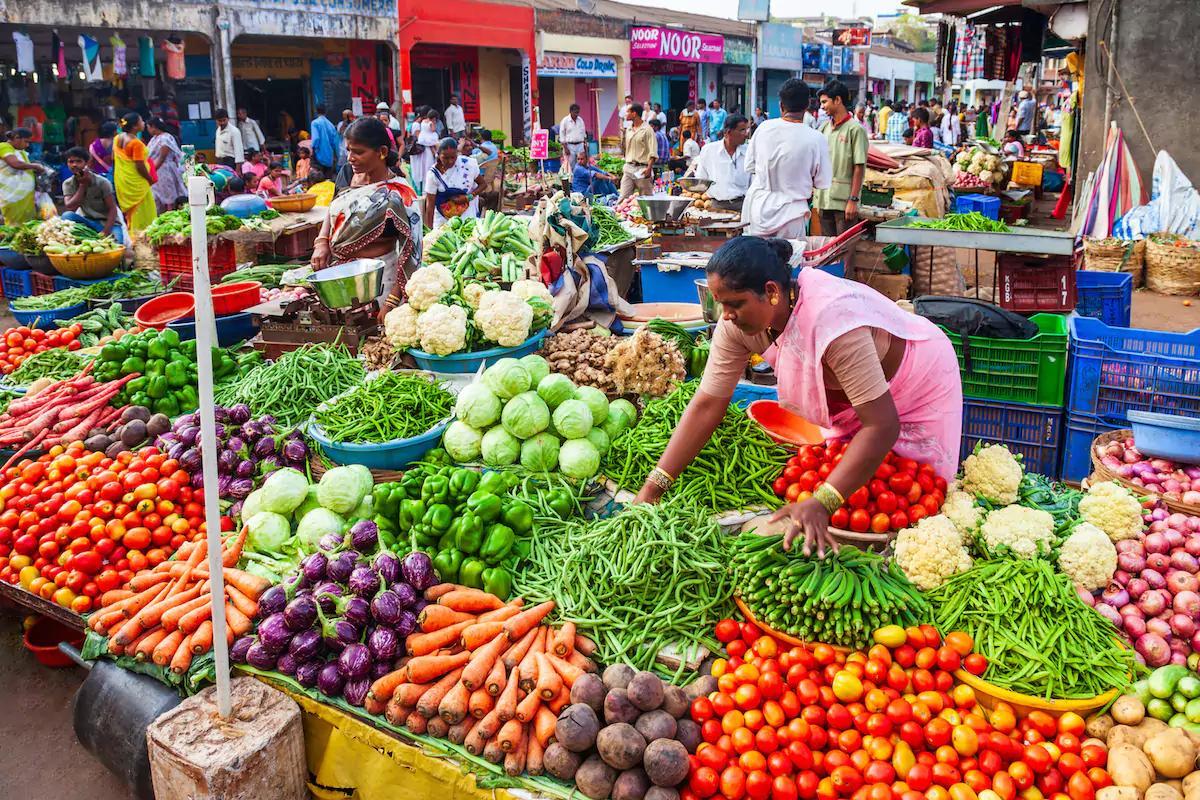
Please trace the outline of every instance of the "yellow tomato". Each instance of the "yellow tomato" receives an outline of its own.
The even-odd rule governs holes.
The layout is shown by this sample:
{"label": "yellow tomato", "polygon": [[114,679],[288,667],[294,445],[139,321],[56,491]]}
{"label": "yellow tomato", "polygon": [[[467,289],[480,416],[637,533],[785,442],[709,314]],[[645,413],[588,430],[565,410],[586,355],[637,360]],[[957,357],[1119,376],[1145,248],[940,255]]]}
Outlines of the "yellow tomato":
{"label": "yellow tomato", "polygon": [[774,658],[778,653],[778,647],[774,638],[770,636],[765,635],[760,637],[753,643],[753,651],[759,656],[763,658]]}
{"label": "yellow tomato", "polygon": [[68,588],[64,587],[54,592],[52,599],[57,604],[68,609],[75,598],[75,593]]}
{"label": "yellow tomato", "polygon": [[906,779],[909,772],[916,762],[915,756],[910,746],[902,740],[898,740],[895,744],[891,762],[899,778]]}
{"label": "yellow tomato", "polygon": [[711,669],[711,673],[714,678],[719,678],[728,671],[728,660],[723,658],[718,658],[713,663]]}
{"label": "yellow tomato", "polygon": [[863,694],[863,684],[859,678],[850,672],[844,670],[838,672],[834,677],[832,684],[832,689],[836,698],[843,702],[854,702],[860,700]]}
{"label": "yellow tomato", "polygon": [[31,565],[32,561],[31,557],[26,555],[15,555],[10,558],[9,565],[13,570],[19,571],[27,566]]}
{"label": "yellow tomato", "polygon": [[878,644],[891,648],[901,647],[905,643],[907,638],[904,629],[898,625],[889,625],[877,629],[873,634],[873,640]]}
{"label": "yellow tomato", "polygon": [[1044,794],[1035,786],[1031,786],[1021,792],[1017,795],[1023,800],[1044,800]]}
{"label": "yellow tomato", "polygon": [[39,570],[35,567],[30,565],[21,568],[19,572],[19,582],[23,589],[29,590],[34,579],[40,576]]}
{"label": "yellow tomato", "polygon": [[976,703],[976,699],[974,691],[971,687],[964,684],[960,684],[955,686],[952,692],[952,698],[955,704],[958,708],[966,710],[974,707]]}
{"label": "yellow tomato", "polygon": [[951,800],[978,800],[977,794],[971,787],[964,783],[955,783],[950,787],[949,792]]}
{"label": "yellow tomato", "polygon": [[[979,746],[978,736],[975,730],[968,726],[960,724],[955,726],[952,733],[952,743],[954,748],[960,755],[970,757],[975,755]],[[972,797],[965,800],[974,800],[972,791]],[[955,798],[955,800],[963,800],[963,798]],[[953,786],[951,792],[953,796]]]}

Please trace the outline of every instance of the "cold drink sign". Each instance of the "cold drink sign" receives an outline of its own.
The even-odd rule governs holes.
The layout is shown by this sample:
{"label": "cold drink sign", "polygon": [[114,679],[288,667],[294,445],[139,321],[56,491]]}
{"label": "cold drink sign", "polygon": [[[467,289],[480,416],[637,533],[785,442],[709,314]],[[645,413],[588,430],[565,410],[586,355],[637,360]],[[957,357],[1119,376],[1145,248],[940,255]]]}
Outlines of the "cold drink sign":
{"label": "cold drink sign", "polygon": [[724,40],[722,36],[689,32],[671,28],[644,26],[633,26],[631,30],[631,45],[630,52],[632,58],[669,60],[693,62],[718,63],[723,62]]}

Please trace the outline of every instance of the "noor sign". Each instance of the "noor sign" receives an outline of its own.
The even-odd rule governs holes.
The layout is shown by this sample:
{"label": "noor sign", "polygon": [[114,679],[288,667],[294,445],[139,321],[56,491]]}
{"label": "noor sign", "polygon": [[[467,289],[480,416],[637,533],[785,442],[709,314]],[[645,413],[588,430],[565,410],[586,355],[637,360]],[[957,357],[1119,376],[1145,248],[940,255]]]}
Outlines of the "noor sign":
{"label": "noor sign", "polygon": [[724,38],[719,35],[694,33],[671,28],[644,26],[633,26],[631,30],[630,56],[636,59],[658,59],[693,62],[722,63],[724,54]]}

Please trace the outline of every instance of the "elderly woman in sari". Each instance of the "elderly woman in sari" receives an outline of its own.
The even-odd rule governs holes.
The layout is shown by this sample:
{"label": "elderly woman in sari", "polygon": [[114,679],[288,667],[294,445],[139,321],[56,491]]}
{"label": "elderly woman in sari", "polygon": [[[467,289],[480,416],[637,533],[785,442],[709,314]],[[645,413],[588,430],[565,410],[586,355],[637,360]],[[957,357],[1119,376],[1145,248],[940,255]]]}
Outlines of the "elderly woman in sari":
{"label": "elderly woman in sari", "polygon": [[148,146],[149,159],[154,164],[157,174],[157,181],[153,184],[152,191],[158,212],[162,213],[174,208],[178,199],[187,195],[183,177],[183,154],[174,136],[167,130],[165,121],[155,116],[147,122],[147,128],[151,136]]}

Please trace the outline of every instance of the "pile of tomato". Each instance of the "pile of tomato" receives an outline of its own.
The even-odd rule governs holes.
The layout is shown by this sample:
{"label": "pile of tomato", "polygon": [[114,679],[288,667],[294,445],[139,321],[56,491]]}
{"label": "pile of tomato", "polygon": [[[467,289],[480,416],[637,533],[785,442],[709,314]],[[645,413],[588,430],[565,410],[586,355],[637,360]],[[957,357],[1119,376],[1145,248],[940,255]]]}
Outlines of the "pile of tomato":
{"label": "pile of tomato", "polygon": [[[848,496],[845,503],[832,514],[830,523],[833,527],[863,533],[867,532],[882,533],[901,530],[914,524],[924,517],[937,514],[945,500],[946,480],[936,475],[932,466],[889,452],[868,485],[861,487]],[[795,456],[789,458],[782,472],[772,485],[775,494],[791,503],[807,499],[822,484],[842,458],[848,443],[843,440],[831,440],[822,445],[802,445]]]}
{"label": "pile of tomato", "polygon": [[24,461],[0,474],[0,578],[81,614],[91,610],[104,592],[122,587],[137,571],[160,564],[185,542],[199,537],[205,530],[202,490],[191,487],[191,475],[154,446],[120,454],[116,459],[86,450],[80,441],[66,447],[56,446],[37,459]]}
{"label": "pile of tomato", "polygon": [[77,340],[83,328],[78,322],[66,327],[46,330],[24,326],[10,328],[0,335],[0,373],[7,375],[16,370],[28,356],[57,347],[65,347],[70,350],[78,350],[83,345]]}
{"label": "pile of tomato", "polygon": [[754,626],[725,619],[715,629],[730,656],[713,664],[718,690],[691,703],[691,717],[701,726],[702,742],[691,759],[690,777],[680,800],[716,797],[734,800],[1018,800],[1094,800],[1096,791],[1113,783],[1105,769],[1108,750],[1097,740],[1083,741],[1085,720],[1073,712],[1056,719],[1038,710],[1019,720],[1011,707],[1001,702],[988,712],[978,705],[972,687],[955,681],[955,669],[981,674],[988,665],[967,634],[955,631],[942,638],[933,626],[880,628],[869,651],[845,653],[825,644],[786,647]]}

